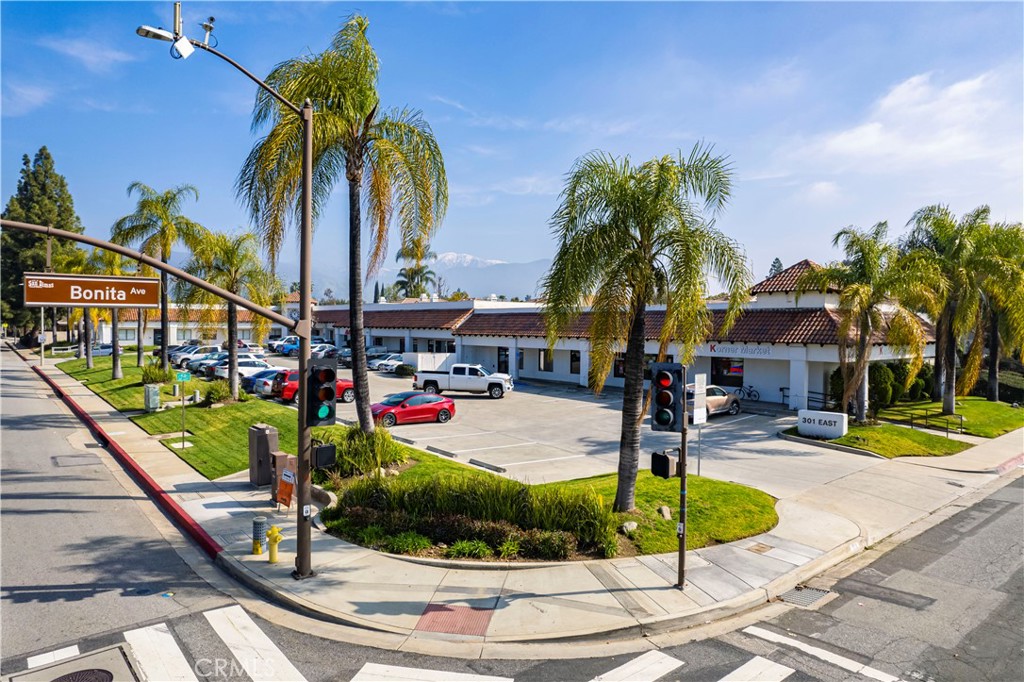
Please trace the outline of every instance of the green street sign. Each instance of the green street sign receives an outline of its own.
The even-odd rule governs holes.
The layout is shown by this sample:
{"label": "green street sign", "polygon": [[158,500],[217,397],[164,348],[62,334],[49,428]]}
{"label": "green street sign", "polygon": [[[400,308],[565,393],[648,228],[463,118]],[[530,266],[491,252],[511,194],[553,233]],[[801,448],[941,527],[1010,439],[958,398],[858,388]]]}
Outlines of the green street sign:
{"label": "green street sign", "polygon": [[177,381],[182,382],[189,381],[191,378],[191,373],[188,371],[180,371],[176,373],[176,377]]}

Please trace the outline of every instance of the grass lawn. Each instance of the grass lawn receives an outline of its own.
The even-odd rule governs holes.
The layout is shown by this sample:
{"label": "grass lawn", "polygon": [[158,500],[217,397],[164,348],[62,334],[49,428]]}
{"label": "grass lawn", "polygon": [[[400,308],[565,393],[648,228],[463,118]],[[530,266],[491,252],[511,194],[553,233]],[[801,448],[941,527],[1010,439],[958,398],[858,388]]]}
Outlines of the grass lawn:
{"label": "grass lawn", "polygon": [[[687,479],[689,504],[687,530],[687,548],[693,549],[732,541],[767,531],[777,525],[778,517],[774,508],[775,500],[768,494],[746,486],[689,475]],[[676,527],[678,522],[679,480],[654,477],[649,471],[640,471],[637,478],[636,495],[637,509],[632,513],[619,513],[619,525],[627,521],[637,521],[638,527],[631,536],[640,555],[675,551],[678,546]],[[429,478],[440,475],[489,476],[493,474],[472,468],[439,456],[413,451],[416,465],[402,472],[401,477]],[[610,506],[614,500],[618,476],[614,473],[583,479],[542,484],[541,487],[577,488],[592,488]],[[672,520],[665,520],[656,511],[663,504],[672,510]]]}
{"label": "grass lawn", "polygon": [[[977,436],[992,438],[1024,427],[1024,410],[1002,402],[991,402],[982,397],[969,396],[956,398],[956,412],[963,416],[964,433]],[[930,415],[929,424],[937,428],[945,428],[947,419],[951,430],[959,426],[959,418],[941,417],[941,402],[924,401],[912,403],[901,403],[880,411],[878,418],[907,423],[912,415],[916,425],[926,413]]]}
{"label": "grass lawn", "polygon": [[904,456],[943,456],[955,454],[971,447],[969,443],[949,439],[931,432],[892,425],[881,425],[877,426],[852,426],[844,437],[829,442],[867,450],[888,458]]}

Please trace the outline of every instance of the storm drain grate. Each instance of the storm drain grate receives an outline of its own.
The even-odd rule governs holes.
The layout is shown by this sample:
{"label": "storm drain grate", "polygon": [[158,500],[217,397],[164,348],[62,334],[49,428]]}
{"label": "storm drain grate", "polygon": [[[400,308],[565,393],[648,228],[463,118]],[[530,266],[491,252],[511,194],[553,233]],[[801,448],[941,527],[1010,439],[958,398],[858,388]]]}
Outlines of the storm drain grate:
{"label": "storm drain grate", "polygon": [[782,601],[803,607],[807,607],[811,606],[831,593],[829,591],[805,586],[797,586],[796,588],[780,595],[779,597]]}

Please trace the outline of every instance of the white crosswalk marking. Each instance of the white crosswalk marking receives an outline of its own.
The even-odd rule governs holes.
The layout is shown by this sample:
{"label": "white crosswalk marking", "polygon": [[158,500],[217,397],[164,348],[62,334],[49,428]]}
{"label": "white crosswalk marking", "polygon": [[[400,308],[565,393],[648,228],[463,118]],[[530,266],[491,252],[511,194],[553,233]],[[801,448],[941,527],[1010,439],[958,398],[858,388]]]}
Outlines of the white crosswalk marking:
{"label": "white crosswalk marking", "polygon": [[854,673],[862,675],[881,682],[899,682],[899,678],[848,658],[819,647],[812,646],[801,641],[757,626],[750,626],[743,629],[744,633],[769,641],[789,646],[834,665]]}
{"label": "white crosswalk marking", "polygon": [[722,679],[720,682],[780,682],[790,675],[794,670],[764,658],[757,656]]}
{"label": "white crosswalk marking", "polygon": [[61,649],[27,658],[27,665],[29,669],[53,663],[57,661],[78,656],[80,652],[76,644]]}
{"label": "white crosswalk marking", "polygon": [[147,679],[171,682],[195,682],[197,678],[191,666],[178,646],[166,622],[156,625],[124,632],[125,641],[130,645],[135,658]]}
{"label": "white crosswalk marking", "polygon": [[305,682],[303,675],[292,665],[281,651],[244,611],[240,606],[235,605],[203,613],[210,624],[254,682]]}
{"label": "white crosswalk marking", "polygon": [[590,682],[653,682],[683,665],[682,661],[658,651],[650,651],[625,664],[595,678]]}
{"label": "white crosswalk marking", "polygon": [[352,679],[351,682],[514,682],[511,678],[478,675],[384,665],[372,663],[366,663]]}

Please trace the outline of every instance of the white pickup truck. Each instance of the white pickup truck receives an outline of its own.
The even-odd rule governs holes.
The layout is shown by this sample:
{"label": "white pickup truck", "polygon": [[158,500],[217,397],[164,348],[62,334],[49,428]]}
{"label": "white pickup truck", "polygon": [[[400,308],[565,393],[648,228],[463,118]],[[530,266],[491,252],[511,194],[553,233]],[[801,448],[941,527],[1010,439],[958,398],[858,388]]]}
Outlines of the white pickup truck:
{"label": "white pickup truck", "polygon": [[418,371],[414,374],[413,383],[414,388],[430,393],[440,393],[445,390],[462,391],[477,393],[486,393],[492,398],[502,398],[505,393],[512,391],[514,387],[512,377],[507,374],[491,372],[479,365],[465,364],[454,364],[448,370],[426,371]]}

